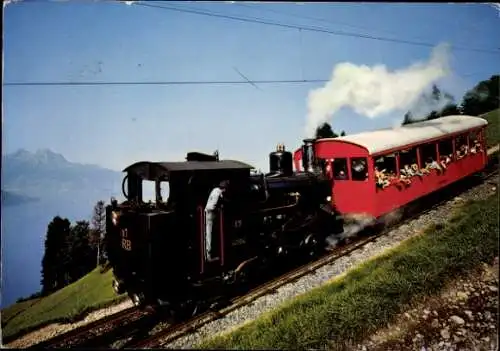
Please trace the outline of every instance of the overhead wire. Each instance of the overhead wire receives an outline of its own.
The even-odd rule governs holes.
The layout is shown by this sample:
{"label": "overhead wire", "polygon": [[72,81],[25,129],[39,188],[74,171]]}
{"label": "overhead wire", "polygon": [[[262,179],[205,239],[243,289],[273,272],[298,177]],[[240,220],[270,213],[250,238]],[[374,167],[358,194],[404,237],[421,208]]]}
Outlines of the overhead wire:
{"label": "overhead wire", "polygon": [[257,11],[274,13],[277,14],[293,17],[301,19],[320,22],[337,25],[342,25],[344,26],[358,29],[374,31],[384,33],[395,35],[399,35],[391,31],[385,30],[378,28],[368,27],[350,23],[342,21],[335,20],[335,21],[317,17],[300,15],[286,11],[277,10],[273,9],[266,8],[260,5],[258,7],[239,3],[235,3],[230,5],[232,6],[243,7]]}
{"label": "overhead wire", "polygon": [[309,16],[299,15],[294,13],[272,9],[266,8],[260,5],[258,7],[239,3],[235,3],[230,5],[232,6],[243,7],[257,11],[274,13],[276,14],[288,16],[311,21],[315,21],[320,22],[337,25],[342,25],[348,27],[365,30],[376,31],[394,35],[395,33],[385,30],[377,29],[364,26],[354,25],[354,24],[336,20],[335,21],[329,20],[322,18]]}
{"label": "overhead wire", "polygon": [[[366,34],[329,29],[318,27],[312,27],[273,21],[256,17],[252,18],[248,17],[247,18],[238,16],[222,14],[200,9],[188,8],[180,8],[167,5],[161,5],[146,3],[139,3],[139,2],[132,5],[166,10],[180,12],[195,14],[205,16],[221,18],[239,21],[293,29],[300,29],[306,31],[317,32],[341,36],[355,37],[365,39],[391,42],[395,43],[419,46],[431,47],[435,47],[437,43],[422,42],[403,39],[391,38]],[[483,49],[475,48],[470,48],[452,45],[451,48],[455,50],[479,52],[493,54],[500,54],[500,50]]]}
{"label": "overhead wire", "polygon": [[141,81],[121,81],[110,82],[100,81],[78,82],[8,82],[1,84],[4,86],[86,86],[109,85],[125,85],[123,86],[132,85],[222,85],[255,84],[293,84],[316,83],[328,82],[328,79],[308,79],[300,80],[294,79],[296,80],[271,80],[225,81]]}

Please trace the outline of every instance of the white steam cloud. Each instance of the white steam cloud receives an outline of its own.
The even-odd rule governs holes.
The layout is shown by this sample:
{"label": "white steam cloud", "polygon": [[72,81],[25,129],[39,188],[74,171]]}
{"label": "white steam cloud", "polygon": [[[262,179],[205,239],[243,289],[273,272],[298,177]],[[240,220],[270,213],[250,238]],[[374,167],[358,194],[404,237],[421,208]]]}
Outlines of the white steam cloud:
{"label": "white steam cloud", "polygon": [[346,62],[337,64],[334,68],[331,79],[324,87],[316,89],[310,92],[308,98],[308,114],[306,124],[306,134],[308,138],[314,136],[315,130],[318,126],[325,122],[339,110],[344,107],[349,107],[359,114],[372,118],[397,110],[405,111],[411,108],[422,94],[431,84],[444,77],[449,73],[449,45],[441,44],[433,49],[430,59],[426,62],[419,62],[403,69],[391,71],[384,65],[378,65],[371,67],[364,65],[359,66]]}

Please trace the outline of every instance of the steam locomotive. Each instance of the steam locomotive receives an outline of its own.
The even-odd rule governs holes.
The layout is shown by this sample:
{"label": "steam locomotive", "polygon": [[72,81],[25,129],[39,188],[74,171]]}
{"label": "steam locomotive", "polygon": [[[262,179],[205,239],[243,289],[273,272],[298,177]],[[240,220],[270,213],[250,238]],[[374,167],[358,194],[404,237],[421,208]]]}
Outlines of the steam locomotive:
{"label": "steam locomotive", "polygon": [[[194,309],[202,301],[208,301],[227,287],[242,283],[261,268],[270,267],[284,257],[316,255],[324,249],[327,237],[343,231],[343,221],[332,205],[332,179],[323,172],[314,159],[314,140],[306,139],[303,145],[303,172],[293,172],[293,156],[281,145],[269,155],[270,174],[252,174],[253,167],[240,161],[220,160],[218,156],[194,152],[188,153],[185,162],[139,162],[126,167],[122,187],[126,200],[119,204],[114,198],[106,209],[106,243],[109,261],[114,273],[113,289],[119,294],[127,292],[136,306],[161,306],[173,313]],[[205,259],[205,227],[204,208],[211,190],[222,181],[228,182],[223,204],[218,212],[212,239],[216,259],[210,262]],[[154,181],[156,202],[144,202],[142,189],[143,181]],[[161,191],[167,184],[169,188],[168,200]]]}

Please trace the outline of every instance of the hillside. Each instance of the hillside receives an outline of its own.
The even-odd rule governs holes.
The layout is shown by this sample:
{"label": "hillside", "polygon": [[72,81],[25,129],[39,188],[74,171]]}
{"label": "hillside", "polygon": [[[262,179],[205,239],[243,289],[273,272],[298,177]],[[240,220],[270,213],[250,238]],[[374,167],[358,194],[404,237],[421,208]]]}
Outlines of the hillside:
{"label": "hillside", "polygon": [[93,309],[104,307],[125,298],[125,296],[117,296],[112,289],[111,285],[112,277],[111,271],[101,274],[99,269],[95,269],[86,276],[62,289],[46,297],[26,301],[15,304],[3,310],[1,314],[2,334],[4,343],[12,339],[21,332],[23,334],[29,331],[54,322],[70,322],[82,318],[87,313]]}
{"label": "hillside", "polygon": [[500,137],[500,108],[480,116],[487,120],[489,124],[486,132],[487,146],[491,146],[499,143]]}

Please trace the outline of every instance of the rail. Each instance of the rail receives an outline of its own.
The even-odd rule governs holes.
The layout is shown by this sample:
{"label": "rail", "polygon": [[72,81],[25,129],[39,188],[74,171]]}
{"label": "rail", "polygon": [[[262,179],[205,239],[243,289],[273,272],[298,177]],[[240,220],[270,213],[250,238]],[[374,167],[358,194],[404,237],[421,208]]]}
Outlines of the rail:
{"label": "rail", "polygon": [[143,312],[131,307],[111,315],[105,317],[65,333],[57,335],[55,337],[36,344],[28,348],[57,348],[68,347],[80,344],[82,340],[88,340],[92,333],[92,331],[97,331],[101,334],[105,333],[107,328],[114,326],[123,320],[131,321],[133,320],[137,320],[137,317],[141,318],[144,314]]}

